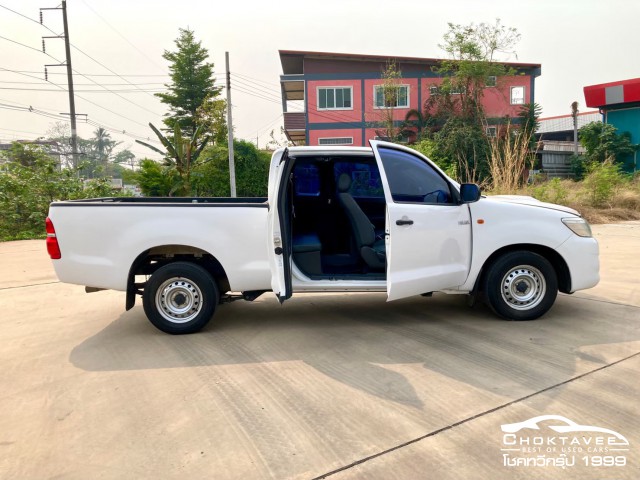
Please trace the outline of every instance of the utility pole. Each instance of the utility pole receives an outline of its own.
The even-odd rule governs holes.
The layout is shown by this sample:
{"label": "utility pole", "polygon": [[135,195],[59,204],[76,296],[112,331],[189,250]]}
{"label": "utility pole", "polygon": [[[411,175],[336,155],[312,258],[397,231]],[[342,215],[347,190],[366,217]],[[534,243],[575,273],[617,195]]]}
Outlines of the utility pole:
{"label": "utility pole", "polygon": [[578,106],[578,102],[574,101],[571,105],[573,122],[573,127],[574,133],[573,137],[574,145],[574,155],[578,156],[578,131],[577,124]]}
{"label": "utility pole", "polygon": [[231,97],[231,88],[229,64],[229,52],[225,52],[226,74],[227,100],[227,111],[228,133],[229,170],[230,172],[230,187],[231,197],[236,197],[236,189],[235,166],[234,159],[233,136],[232,110]]}
{"label": "utility pole", "polygon": [[62,0],[61,7],[51,8],[40,8],[40,23],[43,24],[42,10],[62,10],[64,34],[61,36],[51,36],[43,37],[43,52],[45,48],[44,38],[63,38],[65,42],[65,46],[66,60],[64,64],[45,65],[45,79],[48,79],[46,67],[51,66],[66,66],[67,74],[70,111],[71,133],[72,161],[74,168],[78,166],[77,130],[76,123],[75,102],[73,82],[73,74],[71,60],[69,36],[67,15],[66,4],[66,0]]}

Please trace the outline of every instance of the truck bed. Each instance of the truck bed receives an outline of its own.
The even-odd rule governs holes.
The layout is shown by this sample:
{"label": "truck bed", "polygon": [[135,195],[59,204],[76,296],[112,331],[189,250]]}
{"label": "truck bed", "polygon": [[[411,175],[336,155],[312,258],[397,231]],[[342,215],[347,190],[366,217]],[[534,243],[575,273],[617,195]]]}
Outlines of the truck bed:
{"label": "truck bed", "polygon": [[248,207],[255,206],[262,207],[266,206],[267,197],[241,197],[237,198],[225,197],[104,197],[98,198],[61,201],[52,203],[52,206],[78,206],[85,205],[96,206],[103,205],[107,206],[112,205],[125,206],[129,205],[142,206],[184,206],[191,205],[195,206],[204,205],[227,206],[231,207],[238,206]]}
{"label": "truck bed", "polygon": [[111,197],[55,202],[51,204],[49,216],[55,227],[62,257],[53,263],[60,281],[100,288],[126,290],[130,269],[138,257],[151,250],[163,247],[197,249],[214,257],[222,266],[227,274],[230,286],[235,291],[269,289],[271,276],[268,260],[267,231],[268,203],[266,198],[177,197],[173,198],[129,197]]}

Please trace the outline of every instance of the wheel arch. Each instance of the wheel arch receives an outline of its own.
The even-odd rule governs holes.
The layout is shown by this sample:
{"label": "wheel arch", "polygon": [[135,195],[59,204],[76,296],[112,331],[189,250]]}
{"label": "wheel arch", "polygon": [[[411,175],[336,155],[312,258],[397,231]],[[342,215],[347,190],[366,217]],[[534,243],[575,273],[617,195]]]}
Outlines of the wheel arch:
{"label": "wheel arch", "polygon": [[508,253],[516,251],[529,251],[540,255],[550,262],[556,273],[558,281],[558,288],[561,293],[571,293],[571,277],[569,268],[563,257],[555,250],[547,246],[536,244],[512,244],[501,248],[492,253],[484,262],[475,283],[473,292],[477,292],[482,286],[489,267],[498,258]]}
{"label": "wheel arch", "polygon": [[201,266],[210,273],[216,284],[221,295],[230,289],[227,273],[218,259],[208,252],[197,247],[175,244],[155,246],[147,249],[140,253],[132,263],[128,273],[126,295],[126,310],[130,310],[135,304],[135,295],[140,292],[141,285],[135,282],[136,275],[150,275],[163,265],[178,261],[188,261]]}

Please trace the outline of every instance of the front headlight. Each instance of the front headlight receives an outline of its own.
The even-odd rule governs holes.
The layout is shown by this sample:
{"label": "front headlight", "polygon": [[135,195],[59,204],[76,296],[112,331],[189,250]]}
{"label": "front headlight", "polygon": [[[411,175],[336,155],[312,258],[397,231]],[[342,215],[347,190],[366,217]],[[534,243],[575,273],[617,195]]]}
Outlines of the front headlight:
{"label": "front headlight", "polygon": [[578,217],[571,217],[567,218],[562,218],[562,222],[571,230],[577,235],[583,237],[592,237],[592,234],[590,226],[588,222],[582,218]]}

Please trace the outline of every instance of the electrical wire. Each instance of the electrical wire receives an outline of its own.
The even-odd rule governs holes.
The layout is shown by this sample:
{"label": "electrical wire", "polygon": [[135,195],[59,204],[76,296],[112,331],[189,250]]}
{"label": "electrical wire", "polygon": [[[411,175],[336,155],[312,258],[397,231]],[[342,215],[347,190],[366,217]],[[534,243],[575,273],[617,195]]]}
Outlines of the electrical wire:
{"label": "electrical wire", "polygon": [[0,36],[0,39],[2,39],[18,45],[28,49],[33,50],[39,53],[44,53],[39,49],[35,48],[22,43],[8,38],[3,36]]}
{"label": "electrical wire", "polygon": [[[74,89],[74,93],[78,92],[83,93],[102,93],[100,94],[109,93],[154,93],[152,92],[160,93],[167,91],[162,89],[158,89],[152,90],[153,89],[139,90],[131,89],[105,90],[90,90]],[[50,92],[65,92],[60,89],[34,88],[5,87],[4,87],[0,87],[0,90],[23,91]]]}
{"label": "electrical wire", "polygon": [[[138,104],[120,95],[119,93],[112,91],[103,85],[97,82],[74,69],[73,72],[85,78],[105,90],[110,91],[117,96],[129,103],[156,116],[162,116],[162,115]],[[126,78],[121,77],[115,72],[70,42],[69,43],[72,47],[113,74],[117,76],[126,82],[130,83]],[[1,38],[46,55],[53,59],[62,65],[65,63],[45,51],[41,51],[29,46],[5,37],[0,36]],[[4,8],[16,14],[41,26],[57,36],[60,35],[45,25],[32,18],[0,5]],[[153,96],[151,93],[145,91],[148,95]]]}
{"label": "electrical wire", "polygon": [[[82,96],[76,94],[75,96],[101,109],[109,112],[119,117],[146,128],[148,125],[139,122],[100,105]],[[39,78],[32,75],[21,73],[20,72],[2,67],[0,67],[0,70],[7,71],[28,77],[37,79]],[[57,86],[62,90],[67,91],[64,87],[51,83]]]}
{"label": "electrical wire", "polygon": [[118,35],[145,58],[151,63],[162,70],[164,70],[165,67],[160,66],[135,45],[120,32],[114,27],[103,17],[90,5],[84,0],[82,0],[86,7],[88,8],[104,23],[113,31]]}

